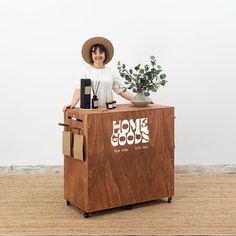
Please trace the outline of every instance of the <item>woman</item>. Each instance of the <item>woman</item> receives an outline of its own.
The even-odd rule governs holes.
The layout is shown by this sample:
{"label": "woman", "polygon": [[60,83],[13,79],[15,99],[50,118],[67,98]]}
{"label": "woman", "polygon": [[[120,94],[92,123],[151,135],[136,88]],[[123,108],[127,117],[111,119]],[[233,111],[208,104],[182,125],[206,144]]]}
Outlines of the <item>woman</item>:
{"label": "woman", "polygon": [[97,97],[98,97],[99,105],[104,108],[107,101],[113,101],[113,95],[112,90],[118,94],[125,99],[130,100],[134,96],[128,91],[123,91],[124,86],[119,77],[108,67],[105,65],[113,58],[114,49],[112,43],[108,39],[101,37],[95,37],[91,38],[85,42],[82,48],[82,56],[85,61],[89,64],[81,74],[76,86],[72,100],[72,102],[68,105],[64,106],[63,111],[69,108],[74,108],[80,99],[80,78],[88,78],[94,81],[100,81]]}

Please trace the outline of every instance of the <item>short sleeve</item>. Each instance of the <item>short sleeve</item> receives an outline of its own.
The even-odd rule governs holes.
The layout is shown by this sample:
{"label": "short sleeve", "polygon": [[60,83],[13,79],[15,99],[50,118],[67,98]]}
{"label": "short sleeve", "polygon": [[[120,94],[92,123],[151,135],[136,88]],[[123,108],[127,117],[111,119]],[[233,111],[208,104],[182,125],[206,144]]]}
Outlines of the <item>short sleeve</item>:
{"label": "short sleeve", "polygon": [[120,76],[119,78],[119,76],[115,74],[114,77],[113,83],[113,87],[112,87],[115,93],[119,94],[120,93],[124,90],[125,86],[121,78]]}
{"label": "short sleeve", "polygon": [[76,89],[80,89],[81,81],[82,78],[87,78],[85,71],[82,69],[83,70],[79,70],[81,71],[77,73],[77,77],[75,81],[75,87]]}

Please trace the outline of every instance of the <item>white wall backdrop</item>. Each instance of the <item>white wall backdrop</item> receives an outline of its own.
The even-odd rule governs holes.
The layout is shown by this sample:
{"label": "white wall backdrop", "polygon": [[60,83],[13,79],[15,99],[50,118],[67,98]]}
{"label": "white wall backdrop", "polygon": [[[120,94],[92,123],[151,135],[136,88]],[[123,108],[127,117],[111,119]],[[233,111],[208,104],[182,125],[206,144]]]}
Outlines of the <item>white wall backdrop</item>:
{"label": "white wall backdrop", "polygon": [[117,61],[120,60],[131,67],[139,63],[147,63],[150,55],[156,55],[160,64],[168,76],[168,84],[152,96],[156,103],[175,106],[176,111],[175,130],[176,150],[175,154],[176,164],[235,164],[236,152],[235,144],[236,140],[236,92],[236,72],[235,68],[236,44],[236,0],[183,0],[173,1],[169,0],[121,1],[102,0],[98,1],[46,0],[35,1],[29,0],[0,0],[0,120],[0,165],[63,164],[63,158],[61,154],[61,128],[57,124],[63,120],[62,107],[71,101],[74,88],[74,80],[79,69],[85,65],[80,54],[81,47],[84,41],[90,37],[97,36],[103,36],[108,38],[114,43],[115,53],[113,61],[108,65],[116,70]]}

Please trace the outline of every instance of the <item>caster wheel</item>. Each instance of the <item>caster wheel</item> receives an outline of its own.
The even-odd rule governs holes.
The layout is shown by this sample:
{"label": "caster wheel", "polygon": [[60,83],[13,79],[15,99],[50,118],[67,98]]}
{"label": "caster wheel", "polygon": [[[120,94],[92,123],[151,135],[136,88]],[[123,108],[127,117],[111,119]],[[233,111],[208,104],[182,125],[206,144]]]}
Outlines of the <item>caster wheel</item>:
{"label": "caster wheel", "polygon": [[171,203],[172,199],[172,196],[168,197],[168,203]]}
{"label": "caster wheel", "polygon": [[128,210],[132,210],[133,208],[133,206],[131,205],[129,205],[125,208]]}
{"label": "caster wheel", "polygon": [[66,201],[68,207],[69,205],[70,207],[70,201]]}
{"label": "caster wheel", "polygon": [[89,213],[84,213],[84,218],[89,218]]}

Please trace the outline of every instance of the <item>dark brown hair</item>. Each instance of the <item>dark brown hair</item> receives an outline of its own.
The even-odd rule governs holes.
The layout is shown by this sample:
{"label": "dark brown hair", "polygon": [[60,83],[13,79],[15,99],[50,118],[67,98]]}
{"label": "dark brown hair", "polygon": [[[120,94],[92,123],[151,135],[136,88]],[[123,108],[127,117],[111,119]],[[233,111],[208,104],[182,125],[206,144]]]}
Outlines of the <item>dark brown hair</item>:
{"label": "dark brown hair", "polygon": [[100,52],[104,52],[105,54],[105,58],[104,63],[106,60],[106,53],[107,51],[105,47],[101,44],[97,44],[93,45],[90,49],[90,54],[89,52],[90,58],[90,63],[93,63],[94,62],[92,58],[92,53],[96,52],[96,51],[98,48]]}

